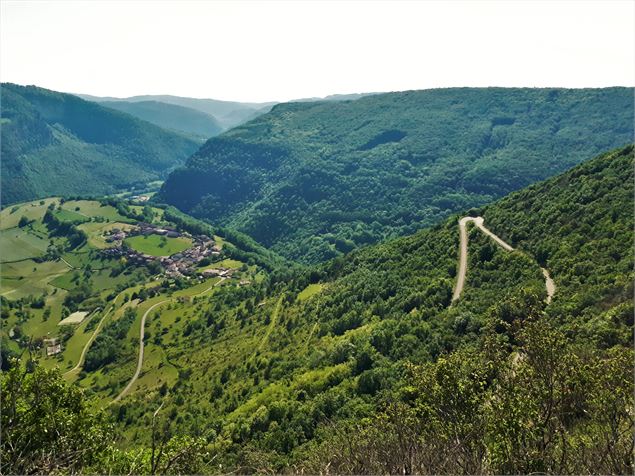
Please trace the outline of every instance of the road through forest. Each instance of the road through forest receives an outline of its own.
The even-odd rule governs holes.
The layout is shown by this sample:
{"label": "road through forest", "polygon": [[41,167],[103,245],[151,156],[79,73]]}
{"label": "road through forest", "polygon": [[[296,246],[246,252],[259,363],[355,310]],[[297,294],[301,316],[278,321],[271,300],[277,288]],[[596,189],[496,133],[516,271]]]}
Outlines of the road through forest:
{"label": "road through forest", "polygon": [[[494,240],[497,244],[507,251],[514,251],[514,248],[484,226],[484,221],[483,217],[469,217],[464,217],[459,220],[460,242],[460,247],[459,266],[455,288],[453,293],[452,302],[454,302],[460,298],[464,287],[467,270],[468,244],[468,238],[466,226],[468,222],[474,222],[477,227],[484,233]],[[545,279],[545,283],[547,294],[546,302],[550,303],[556,290],[555,284],[550,275],[547,269],[540,267]]]}

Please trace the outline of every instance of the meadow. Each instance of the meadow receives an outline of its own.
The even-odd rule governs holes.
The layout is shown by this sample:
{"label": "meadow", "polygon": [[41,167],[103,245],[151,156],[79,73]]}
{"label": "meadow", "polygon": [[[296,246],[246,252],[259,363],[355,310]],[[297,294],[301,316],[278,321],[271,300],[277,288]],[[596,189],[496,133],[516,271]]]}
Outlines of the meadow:
{"label": "meadow", "polygon": [[184,237],[171,238],[152,234],[154,235],[139,235],[131,237],[125,239],[124,242],[133,249],[141,253],[153,256],[169,256],[178,253],[187,249],[192,246],[192,240]]}

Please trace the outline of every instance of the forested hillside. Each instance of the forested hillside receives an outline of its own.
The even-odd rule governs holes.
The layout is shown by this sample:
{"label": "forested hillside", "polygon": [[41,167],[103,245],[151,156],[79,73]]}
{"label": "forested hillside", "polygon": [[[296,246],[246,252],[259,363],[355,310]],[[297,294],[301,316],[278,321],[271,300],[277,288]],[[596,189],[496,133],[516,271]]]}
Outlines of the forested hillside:
{"label": "forested hillside", "polygon": [[118,101],[106,101],[99,104],[109,108],[121,111],[157,125],[162,128],[175,131],[201,142],[218,135],[222,132],[223,128],[213,116],[194,109],[156,101],[142,101],[138,102]]}
{"label": "forested hillside", "polygon": [[388,237],[412,233],[463,209],[484,204],[507,193],[560,172],[601,152],[630,142],[633,135],[633,90],[628,88],[588,89],[443,89],[372,95],[353,101],[280,104],[273,111],[207,142],[182,168],[171,173],[158,198],[200,217],[238,229],[287,257],[309,263],[319,262]]}
{"label": "forested hillside", "polygon": [[1,173],[1,198],[3,205],[25,200],[53,195],[78,195],[111,193],[124,187],[144,183],[161,178],[171,169],[182,163],[197,147],[197,142],[128,115],[70,95],[31,86],[25,87],[3,82],[1,86]]}
{"label": "forested hillside", "polygon": [[[633,389],[632,371],[633,279],[633,147],[629,146],[585,163],[560,176],[514,194],[473,214],[483,214],[488,227],[514,244],[519,251],[506,252],[477,229],[470,228],[468,280],[462,298],[450,305],[458,257],[458,215],[414,235],[357,251],[308,270],[290,280],[272,276],[258,286],[223,288],[206,299],[171,304],[153,316],[148,327],[162,345],[178,373],[169,383],[148,385],[113,408],[127,442],[146,439],[137,422],[148,422],[158,407],[174,433],[205,438],[214,471],[261,472],[416,473],[626,473],[632,471]],[[558,291],[548,305],[541,265],[550,269]]]}

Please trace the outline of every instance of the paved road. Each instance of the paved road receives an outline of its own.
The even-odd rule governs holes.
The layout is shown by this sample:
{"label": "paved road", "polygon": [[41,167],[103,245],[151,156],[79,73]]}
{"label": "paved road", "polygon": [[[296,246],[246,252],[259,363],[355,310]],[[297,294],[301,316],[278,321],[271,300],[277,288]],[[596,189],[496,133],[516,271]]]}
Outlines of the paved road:
{"label": "paved road", "polygon": [[140,327],[140,341],[138,361],[137,365],[136,370],[132,378],[127,385],[118,396],[114,399],[112,403],[119,401],[132,387],[138,378],[142,368],[143,363],[144,349],[144,336],[145,322],[147,317],[152,310],[160,305],[165,303],[170,300],[164,300],[154,304],[149,308],[145,312],[142,317]]}
{"label": "paved road", "polygon": [[[514,248],[484,226],[484,221],[483,217],[464,217],[459,220],[460,240],[460,247],[459,268],[455,288],[453,294],[452,303],[460,298],[464,287],[467,269],[468,242],[468,238],[466,226],[468,222],[474,222],[477,227],[484,233],[494,240],[497,244],[507,251],[514,251]],[[555,284],[547,269],[540,267],[545,279],[545,283],[547,294],[546,302],[550,303],[556,290]]]}

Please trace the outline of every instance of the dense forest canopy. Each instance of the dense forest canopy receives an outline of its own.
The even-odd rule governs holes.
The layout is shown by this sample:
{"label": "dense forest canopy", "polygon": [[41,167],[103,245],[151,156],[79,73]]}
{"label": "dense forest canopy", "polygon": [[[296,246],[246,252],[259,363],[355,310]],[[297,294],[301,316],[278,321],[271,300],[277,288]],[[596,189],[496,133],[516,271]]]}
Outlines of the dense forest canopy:
{"label": "dense forest canopy", "polygon": [[354,101],[334,102],[292,103],[276,105],[271,112],[207,142],[182,168],[172,172],[158,197],[189,213],[244,232],[287,257],[309,263],[319,262],[388,237],[410,233],[461,210],[484,204],[507,193],[560,172],[601,152],[631,142],[633,135],[633,90],[629,88],[586,89],[540,89],[467,88],[417,91],[372,95]]}
{"label": "dense forest canopy", "polygon": [[25,87],[3,82],[0,88],[1,98],[1,141],[2,167],[1,198],[3,205],[20,201],[56,195],[74,196],[107,194],[132,185],[143,184],[162,177],[171,169],[182,163],[197,147],[196,141],[125,114],[73,96],[32,86]]}

